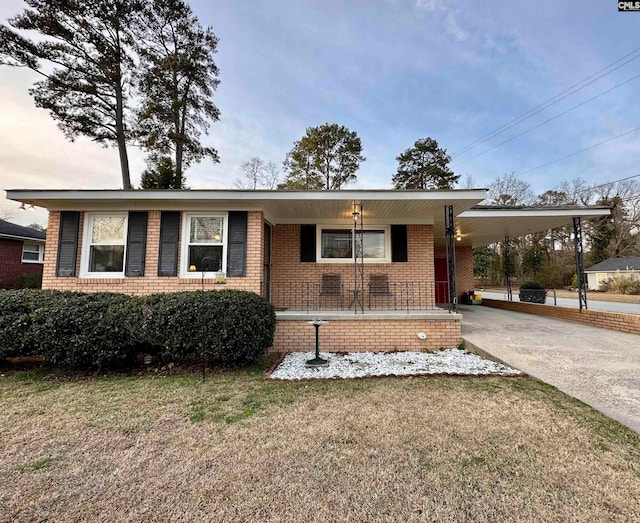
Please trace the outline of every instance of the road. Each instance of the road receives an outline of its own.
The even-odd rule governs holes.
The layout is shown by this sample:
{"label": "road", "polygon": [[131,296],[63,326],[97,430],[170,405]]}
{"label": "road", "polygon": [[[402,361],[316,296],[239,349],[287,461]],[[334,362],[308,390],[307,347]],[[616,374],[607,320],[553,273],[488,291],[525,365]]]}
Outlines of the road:
{"label": "road", "polygon": [[[611,302],[604,301],[588,300],[587,294],[587,301],[588,309],[611,312],[617,312],[631,314],[640,314],[640,304]],[[579,308],[579,303],[577,298],[557,298],[557,306],[573,308]],[[491,292],[485,291],[476,291],[483,296],[483,298],[499,300],[506,300],[506,293]],[[553,292],[551,290],[547,295],[546,305],[550,306],[554,306]],[[513,292],[513,301],[519,301],[518,292]]]}

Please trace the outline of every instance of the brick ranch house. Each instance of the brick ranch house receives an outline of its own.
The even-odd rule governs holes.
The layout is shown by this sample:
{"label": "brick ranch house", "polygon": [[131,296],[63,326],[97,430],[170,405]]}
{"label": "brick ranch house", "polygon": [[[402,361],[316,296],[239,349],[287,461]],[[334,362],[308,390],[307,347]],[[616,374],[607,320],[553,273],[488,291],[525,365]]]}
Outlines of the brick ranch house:
{"label": "brick ranch house", "polygon": [[18,225],[0,219],[0,288],[12,288],[21,276],[32,272],[42,273],[43,269],[46,233],[31,228]]}
{"label": "brick ranch house", "polygon": [[315,330],[306,323],[315,317],[330,321],[321,330],[323,350],[342,351],[407,349],[424,350],[458,346],[461,340],[461,315],[450,306],[455,288],[458,295],[473,288],[473,247],[570,223],[574,216],[589,218],[610,212],[602,208],[479,208],[487,190],[418,191],[366,190],[307,191],[186,190],[180,191],[66,190],[9,190],[7,198],[50,209],[42,288],[91,292],[106,291],[139,294],[206,289],[243,289],[262,294],[276,306],[278,321],[273,351],[312,350]]}

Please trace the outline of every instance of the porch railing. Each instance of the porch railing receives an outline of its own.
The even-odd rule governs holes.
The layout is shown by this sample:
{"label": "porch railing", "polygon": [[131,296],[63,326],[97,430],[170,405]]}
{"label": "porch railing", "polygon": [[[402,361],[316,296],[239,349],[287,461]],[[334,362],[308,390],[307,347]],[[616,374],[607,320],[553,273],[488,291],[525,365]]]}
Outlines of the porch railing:
{"label": "porch railing", "polygon": [[359,310],[363,308],[367,310],[433,310],[437,308],[436,304],[442,302],[447,295],[447,282],[410,281],[406,282],[390,282],[383,287],[365,283],[364,291],[360,289],[354,289],[353,283],[345,283],[335,284],[328,287],[320,282],[270,282],[268,290],[263,282],[263,296],[269,296],[271,302],[277,310],[311,311],[320,310]]}

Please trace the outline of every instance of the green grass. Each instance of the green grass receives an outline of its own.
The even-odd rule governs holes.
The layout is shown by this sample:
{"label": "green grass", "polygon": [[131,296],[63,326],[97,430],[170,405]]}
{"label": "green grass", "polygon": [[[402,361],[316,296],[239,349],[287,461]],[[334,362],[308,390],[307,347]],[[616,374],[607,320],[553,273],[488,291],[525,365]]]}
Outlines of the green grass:
{"label": "green grass", "polygon": [[23,473],[26,472],[32,472],[44,469],[50,467],[54,461],[54,457],[48,456],[37,460],[29,464],[21,466],[19,470]]}

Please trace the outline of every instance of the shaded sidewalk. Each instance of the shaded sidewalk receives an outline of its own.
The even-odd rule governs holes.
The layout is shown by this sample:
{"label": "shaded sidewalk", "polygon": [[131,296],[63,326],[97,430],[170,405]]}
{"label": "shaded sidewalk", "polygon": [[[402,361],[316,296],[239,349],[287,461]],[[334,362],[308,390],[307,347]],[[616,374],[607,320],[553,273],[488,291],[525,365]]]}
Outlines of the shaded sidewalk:
{"label": "shaded sidewalk", "polygon": [[603,329],[534,315],[479,306],[462,306],[459,311],[463,314],[462,335],[470,351],[475,347],[487,354],[542,380],[597,409],[640,433],[640,336]]}

